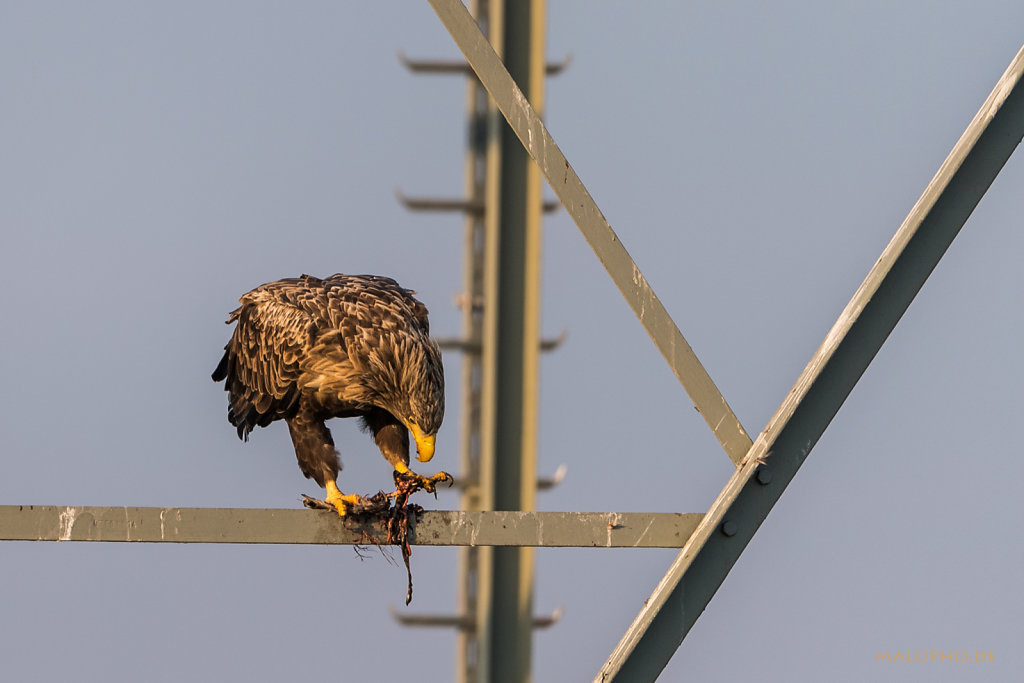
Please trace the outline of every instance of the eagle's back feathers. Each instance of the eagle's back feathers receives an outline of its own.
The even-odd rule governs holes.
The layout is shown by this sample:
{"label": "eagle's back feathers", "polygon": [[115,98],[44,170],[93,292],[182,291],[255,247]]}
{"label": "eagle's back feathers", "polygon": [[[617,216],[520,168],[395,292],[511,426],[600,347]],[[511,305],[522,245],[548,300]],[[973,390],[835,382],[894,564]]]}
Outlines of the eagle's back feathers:
{"label": "eagle's back feathers", "polygon": [[395,281],[382,276],[337,274],[322,280],[308,275],[267,283],[241,296],[240,307],[231,313],[228,323],[238,322],[212,379],[225,380],[229,398],[229,419],[243,439],[257,426],[266,426],[274,420],[293,417],[303,400],[308,410],[324,418],[358,415],[372,408],[411,410],[417,406],[428,413],[426,427],[438,428],[443,415],[443,372],[437,345],[429,338],[428,309]]}

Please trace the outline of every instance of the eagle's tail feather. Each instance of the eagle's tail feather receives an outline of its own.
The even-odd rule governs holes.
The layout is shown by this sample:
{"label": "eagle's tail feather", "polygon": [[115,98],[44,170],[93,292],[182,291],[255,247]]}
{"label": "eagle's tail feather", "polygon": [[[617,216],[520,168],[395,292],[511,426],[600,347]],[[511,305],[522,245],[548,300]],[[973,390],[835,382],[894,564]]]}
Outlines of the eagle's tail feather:
{"label": "eagle's tail feather", "polygon": [[225,380],[228,374],[229,360],[230,352],[226,349],[224,354],[218,365],[211,376],[214,382],[219,382]]}

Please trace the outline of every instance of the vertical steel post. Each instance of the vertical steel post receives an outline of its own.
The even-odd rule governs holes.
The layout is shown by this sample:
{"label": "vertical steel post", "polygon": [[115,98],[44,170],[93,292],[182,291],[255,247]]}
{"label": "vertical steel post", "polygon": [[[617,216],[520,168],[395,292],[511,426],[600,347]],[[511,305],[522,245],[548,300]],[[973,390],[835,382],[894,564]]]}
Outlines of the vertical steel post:
{"label": "vertical steel post", "polygon": [[[488,152],[485,211],[486,245],[483,364],[482,429],[484,457],[481,472],[481,505],[494,510],[531,510],[535,507],[536,475],[536,421],[539,344],[539,291],[542,197],[541,174],[492,102],[489,108]],[[479,680],[502,683],[530,681],[532,633],[533,550],[525,548],[487,548],[480,553],[478,596]],[[535,109],[543,107],[545,1],[513,2],[491,1],[488,29],[491,42]]]}
{"label": "vertical steel post", "polygon": [[[460,502],[461,510],[482,510],[481,467],[482,457],[481,404],[483,367],[481,354],[483,345],[484,307],[485,218],[483,212],[466,212],[464,232],[464,284],[462,304],[462,338],[469,343],[462,356],[460,472],[466,483]],[[458,549],[459,584],[457,588],[457,616],[468,617],[472,624],[456,630],[456,683],[475,683],[479,678],[479,632],[475,625],[478,619],[479,570],[480,547],[466,546]],[[465,194],[467,201],[484,205],[488,140],[489,97],[480,82],[471,74],[467,81],[467,147],[465,165]],[[485,33],[489,33],[489,0],[472,0],[470,10]]]}

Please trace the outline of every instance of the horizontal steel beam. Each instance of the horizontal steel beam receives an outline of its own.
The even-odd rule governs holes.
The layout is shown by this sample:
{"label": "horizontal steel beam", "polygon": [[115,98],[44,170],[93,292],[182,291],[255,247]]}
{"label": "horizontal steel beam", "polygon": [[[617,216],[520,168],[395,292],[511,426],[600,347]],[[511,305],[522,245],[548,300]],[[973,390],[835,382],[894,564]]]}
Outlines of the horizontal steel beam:
{"label": "horizontal steel beam", "polygon": [[[116,506],[56,506],[0,505],[0,540],[276,544],[364,544],[385,542],[380,520],[342,520],[334,512],[302,509],[174,508]],[[598,513],[490,511],[425,511],[410,527],[409,539],[412,545],[455,546],[616,547],[682,547],[704,515],[697,513]]]}

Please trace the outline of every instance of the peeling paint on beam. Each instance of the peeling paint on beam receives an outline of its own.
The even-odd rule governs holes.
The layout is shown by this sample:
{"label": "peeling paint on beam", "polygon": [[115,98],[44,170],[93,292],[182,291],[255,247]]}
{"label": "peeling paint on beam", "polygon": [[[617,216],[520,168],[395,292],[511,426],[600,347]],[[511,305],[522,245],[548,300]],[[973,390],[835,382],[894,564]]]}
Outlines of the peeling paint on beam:
{"label": "peeling paint on beam", "polygon": [[471,545],[557,547],[682,547],[702,518],[702,513],[588,513],[497,511],[437,511],[425,513],[416,526],[414,543],[425,545]]}
{"label": "peeling paint on beam", "polygon": [[[340,520],[333,512],[295,509],[110,507],[104,506],[7,506],[0,506],[0,540],[179,543],[304,544],[367,544],[385,540],[380,520]],[[704,516],[699,513],[615,513],[426,511],[410,528],[410,542],[415,545],[448,546],[488,546],[681,548]]]}

